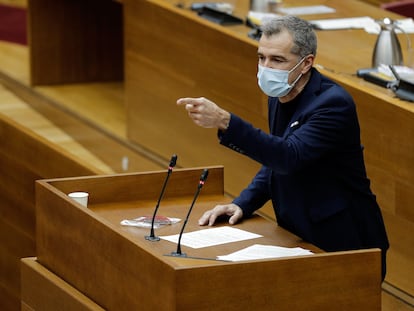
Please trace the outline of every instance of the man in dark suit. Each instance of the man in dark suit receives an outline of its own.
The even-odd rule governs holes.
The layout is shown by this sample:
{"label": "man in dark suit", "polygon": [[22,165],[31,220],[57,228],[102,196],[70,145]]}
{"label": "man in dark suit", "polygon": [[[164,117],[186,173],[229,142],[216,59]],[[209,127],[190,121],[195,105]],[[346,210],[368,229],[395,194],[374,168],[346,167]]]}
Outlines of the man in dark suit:
{"label": "man in dark suit", "polygon": [[213,225],[219,215],[228,215],[230,225],[248,217],[268,200],[272,201],[278,224],[307,241],[327,251],[337,251],[370,248],[380,248],[382,252],[382,277],[386,272],[386,254],[389,244],[380,209],[370,188],[370,182],[367,178],[360,139],[360,130],[355,105],[352,98],[342,87],[320,74],[313,66],[317,48],[316,34],[308,22],[293,16],[286,16],[269,20],[264,23],[258,49],[258,83],[263,92],[269,96],[268,105],[270,134],[264,132],[205,98],[180,98],[176,104],[184,106],[190,116],[197,125],[208,128],[218,128],[220,143],[261,163],[262,167],[250,184],[231,204],[219,205],[206,212],[199,220],[199,225]]}

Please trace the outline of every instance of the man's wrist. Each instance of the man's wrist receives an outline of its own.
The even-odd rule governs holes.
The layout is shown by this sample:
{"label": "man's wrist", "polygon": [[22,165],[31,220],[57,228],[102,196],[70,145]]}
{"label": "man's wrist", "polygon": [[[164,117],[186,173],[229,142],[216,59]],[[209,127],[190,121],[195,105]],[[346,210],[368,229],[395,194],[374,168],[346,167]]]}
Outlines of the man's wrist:
{"label": "man's wrist", "polygon": [[218,127],[218,129],[222,131],[226,131],[228,128],[230,123],[231,115],[229,112],[225,111],[223,113],[223,117],[221,119],[220,123]]}

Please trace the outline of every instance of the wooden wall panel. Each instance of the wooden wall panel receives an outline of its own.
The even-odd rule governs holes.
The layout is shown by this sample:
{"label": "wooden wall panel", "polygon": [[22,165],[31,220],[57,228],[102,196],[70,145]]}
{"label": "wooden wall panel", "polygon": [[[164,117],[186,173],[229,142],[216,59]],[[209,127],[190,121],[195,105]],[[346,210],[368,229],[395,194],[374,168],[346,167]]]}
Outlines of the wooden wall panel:
{"label": "wooden wall panel", "polygon": [[15,292],[11,291],[8,287],[3,284],[0,284],[0,299],[1,303],[0,305],[3,310],[20,310],[16,307],[20,305],[20,297],[15,295]]}
{"label": "wooden wall panel", "polygon": [[134,142],[145,146],[153,152],[164,156],[175,153],[179,155],[179,163],[185,167],[209,165],[225,165],[225,189],[234,196],[248,184],[259,168],[259,164],[218,144],[215,130],[202,129],[194,125],[182,107],[177,107],[176,100],[181,97],[191,96],[195,97],[204,96],[215,101],[227,109],[249,120],[256,126],[267,129],[267,99],[260,91],[256,81],[257,60],[257,48],[254,41],[242,36],[238,37],[207,21],[201,20],[191,12],[178,9],[167,5],[162,1],[124,1],[125,23],[125,57],[126,61],[125,94],[127,110],[128,137]]}
{"label": "wooden wall panel", "polygon": [[32,85],[80,82],[118,80],[123,80],[123,48],[122,25],[122,4],[109,0],[102,1],[96,0],[75,0],[71,1],[61,0],[29,0],[29,14],[28,25],[30,50],[31,80]]}

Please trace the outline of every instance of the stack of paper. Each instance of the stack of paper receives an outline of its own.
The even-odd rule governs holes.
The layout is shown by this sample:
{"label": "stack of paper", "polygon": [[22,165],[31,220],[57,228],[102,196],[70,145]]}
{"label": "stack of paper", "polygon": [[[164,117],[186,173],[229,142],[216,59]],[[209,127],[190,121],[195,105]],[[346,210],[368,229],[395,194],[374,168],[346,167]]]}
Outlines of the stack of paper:
{"label": "stack of paper", "polygon": [[367,27],[376,27],[377,24],[373,18],[365,16],[366,17],[343,18],[313,20],[309,22],[314,25],[316,29],[327,30],[351,29],[363,29]]}
{"label": "stack of paper", "polygon": [[[363,17],[341,18],[326,19],[314,20],[309,21],[316,29],[325,30],[357,29],[363,29],[367,32],[373,34],[379,34],[381,30],[380,24],[374,19],[370,17],[367,16]],[[412,18],[404,18],[406,19],[394,20],[396,26],[395,31],[398,32],[410,33],[414,33],[414,22]]]}

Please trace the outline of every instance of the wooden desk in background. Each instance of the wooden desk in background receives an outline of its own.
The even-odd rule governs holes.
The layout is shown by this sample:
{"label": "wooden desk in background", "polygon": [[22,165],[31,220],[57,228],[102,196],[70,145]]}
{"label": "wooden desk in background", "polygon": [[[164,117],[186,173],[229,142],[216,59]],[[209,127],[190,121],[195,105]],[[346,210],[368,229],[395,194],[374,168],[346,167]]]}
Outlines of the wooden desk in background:
{"label": "wooden desk in background", "polygon": [[[225,191],[236,196],[248,183],[259,167],[256,163],[218,145],[214,130],[201,129],[192,124],[184,111],[175,105],[176,99],[183,96],[206,96],[263,129],[267,129],[267,100],[257,86],[256,76],[257,64],[256,56],[257,42],[247,37],[249,29],[245,26],[222,27],[199,17],[193,12],[176,7],[177,0],[154,0],[143,1],[123,0],[124,76],[128,135],[130,140],[167,159],[174,153],[179,154],[179,164],[184,167],[218,164],[226,166]],[[412,142],[414,135],[414,109],[412,104],[395,99],[391,92],[361,80],[353,75],[357,69],[370,67],[372,51],[376,37],[361,30],[342,30],[338,31],[318,31],[319,46],[316,63],[327,69],[321,71],[344,86],[353,96],[357,104],[368,173],[382,209],[391,243],[389,255],[387,282],[414,297],[414,236],[414,208],[414,152]],[[53,48],[60,37],[58,28],[48,49],[43,36],[50,32],[51,18],[60,16],[56,12],[70,6],[75,13],[86,8],[72,1],[62,0],[50,11],[41,5],[42,1],[31,1],[30,9],[37,14],[42,10],[42,19],[32,19],[32,83],[55,83],[74,82],[66,79],[64,62],[68,63],[79,69],[88,64],[72,58],[73,64],[65,56],[65,51],[58,57],[53,57]],[[334,14],[305,16],[306,19],[341,17],[370,16],[376,18],[399,17],[358,1],[327,0],[323,3],[338,10]],[[243,17],[247,13],[248,1],[238,0],[236,14]],[[293,6],[320,4],[319,1],[287,1],[283,4]],[[83,32],[85,38],[74,42],[83,47],[88,43],[89,32]],[[115,22],[119,21],[119,10],[106,10]],[[74,29],[91,29],[90,33],[94,34],[92,22]],[[44,67],[44,62],[49,56],[57,62]],[[88,3],[109,5],[108,1],[89,0]],[[268,205],[262,213],[274,217]],[[68,27],[58,23],[65,35]],[[122,58],[118,55],[113,60],[117,65]],[[401,42],[405,51],[405,39],[401,36]],[[105,64],[112,58],[102,57]],[[114,38],[110,36],[108,42],[117,42]],[[87,6],[91,15],[93,6]],[[97,52],[96,46],[88,46]],[[61,71],[54,72],[56,65]],[[110,5],[121,5],[112,1]],[[108,68],[105,73],[114,72]],[[188,5],[192,1],[183,1]],[[406,52],[405,59],[410,59]],[[44,71],[50,67],[51,72]]]}

